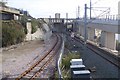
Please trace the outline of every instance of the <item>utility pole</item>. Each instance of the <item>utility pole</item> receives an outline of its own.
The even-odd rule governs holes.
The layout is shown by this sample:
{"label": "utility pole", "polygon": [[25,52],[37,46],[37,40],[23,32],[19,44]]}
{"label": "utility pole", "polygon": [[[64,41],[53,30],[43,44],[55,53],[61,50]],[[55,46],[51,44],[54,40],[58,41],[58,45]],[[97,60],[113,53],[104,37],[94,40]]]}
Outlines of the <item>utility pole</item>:
{"label": "utility pole", "polygon": [[80,18],[80,7],[78,5],[78,18]]}
{"label": "utility pole", "polygon": [[87,4],[85,4],[85,8],[84,19],[84,43],[86,46],[87,36],[87,26],[86,28],[87,22]]}
{"label": "utility pole", "polygon": [[[83,45],[84,50],[84,54],[88,53],[87,52],[87,44],[86,46],[87,38],[87,4],[85,4],[84,9],[84,47]],[[86,56],[83,56],[84,60],[84,61],[88,58]]]}
{"label": "utility pole", "polygon": [[92,5],[91,0],[90,1],[90,20],[91,18],[91,11]]}
{"label": "utility pole", "polygon": [[66,31],[67,31],[68,19],[68,13],[66,13]]}

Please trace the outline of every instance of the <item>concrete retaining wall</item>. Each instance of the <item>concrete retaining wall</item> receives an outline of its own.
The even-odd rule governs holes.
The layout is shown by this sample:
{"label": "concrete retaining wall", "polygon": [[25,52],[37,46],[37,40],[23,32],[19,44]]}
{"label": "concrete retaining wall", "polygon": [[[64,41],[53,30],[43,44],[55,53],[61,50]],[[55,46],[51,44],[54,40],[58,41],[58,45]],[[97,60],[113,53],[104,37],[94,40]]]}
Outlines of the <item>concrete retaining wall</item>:
{"label": "concrete retaining wall", "polygon": [[33,34],[31,34],[31,39],[34,40],[40,40],[38,39],[42,40],[43,38],[43,32],[39,27],[36,32]]}
{"label": "concrete retaining wall", "polygon": [[51,37],[52,33],[52,31],[50,31],[50,29],[48,25],[44,23],[43,25],[42,23],[42,28],[38,28],[36,32],[32,34],[31,33],[31,22],[28,22],[26,23],[28,32],[25,39],[26,41],[35,40],[47,40]]}

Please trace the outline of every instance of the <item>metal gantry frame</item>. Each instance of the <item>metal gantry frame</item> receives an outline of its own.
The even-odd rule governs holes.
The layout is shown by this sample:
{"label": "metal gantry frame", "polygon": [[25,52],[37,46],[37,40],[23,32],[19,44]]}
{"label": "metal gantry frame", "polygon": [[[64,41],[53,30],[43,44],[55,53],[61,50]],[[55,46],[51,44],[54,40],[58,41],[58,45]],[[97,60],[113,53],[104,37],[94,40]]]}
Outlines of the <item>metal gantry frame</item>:
{"label": "metal gantry frame", "polygon": [[[87,25],[93,21],[95,20],[93,18],[91,21],[92,16],[91,18],[91,12],[92,8],[91,5],[92,7],[91,3],[92,5],[91,0],[90,1],[90,8],[86,6],[88,5],[86,3],[84,9],[85,10],[84,15],[84,45],[86,49],[87,36]],[[90,9],[90,22],[87,21],[87,9]],[[105,11],[98,16],[99,18],[101,15],[105,15],[103,13],[107,12]],[[107,11],[109,9],[108,7]],[[86,50],[85,49],[85,51],[86,51]]]}
{"label": "metal gantry frame", "polygon": [[[94,7],[91,6],[97,3],[97,2],[101,0],[96,1],[94,4],[92,4],[92,0],[90,0],[90,7],[87,9],[90,9],[90,19],[92,19],[92,10],[97,11],[102,11],[101,15],[102,13],[102,15],[96,16],[98,17],[102,16],[106,14],[110,15],[110,9],[111,11],[110,7]],[[106,10],[97,10],[100,9],[101,8],[101,9],[106,8]],[[99,9],[94,9],[94,8],[98,8]],[[103,14],[103,13],[104,13],[105,14]],[[113,16],[114,16],[114,15],[113,14]]]}

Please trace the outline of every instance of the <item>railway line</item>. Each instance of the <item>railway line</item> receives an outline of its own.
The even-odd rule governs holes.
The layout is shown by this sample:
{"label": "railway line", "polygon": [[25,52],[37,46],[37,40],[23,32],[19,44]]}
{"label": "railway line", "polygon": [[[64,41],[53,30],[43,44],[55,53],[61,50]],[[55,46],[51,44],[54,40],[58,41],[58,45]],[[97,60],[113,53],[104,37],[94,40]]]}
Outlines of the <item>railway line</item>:
{"label": "railway line", "polygon": [[[86,44],[87,49],[88,48],[101,57],[112,64],[113,65],[117,67],[119,70],[120,68],[120,57],[118,56],[116,56],[107,51],[106,51],[102,49],[101,49],[95,45],[92,44],[88,42]],[[84,45],[84,40],[81,39],[75,36],[73,39],[79,42],[83,45]]]}
{"label": "railway line", "polygon": [[31,66],[25,71],[16,78],[16,80],[20,80],[25,78],[29,78],[30,80],[34,80],[35,78],[39,78],[39,76],[40,76],[42,71],[43,71],[46,66],[49,66],[47,65],[51,63],[49,62],[52,62],[53,57],[56,55],[61,45],[62,41],[62,39],[60,35],[56,34],[57,39],[56,40],[54,44],[51,48],[51,49],[46,52],[48,53],[44,53],[46,54],[41,58],[34,64]]}

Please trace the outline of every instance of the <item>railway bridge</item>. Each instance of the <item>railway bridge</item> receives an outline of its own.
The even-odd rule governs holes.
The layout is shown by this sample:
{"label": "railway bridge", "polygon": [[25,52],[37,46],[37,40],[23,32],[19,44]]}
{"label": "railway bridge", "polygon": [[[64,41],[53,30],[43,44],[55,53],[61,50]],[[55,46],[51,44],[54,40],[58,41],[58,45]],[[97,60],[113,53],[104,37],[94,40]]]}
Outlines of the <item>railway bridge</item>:
{"label": "railway bridge", "polygon": [[[120,33],[118,29],[120,28],[118,28],[120,25],[118,22],[120,20],[116,18],[117,19],[87,19],[87,33],[86,31],[87,36],[87,40],[90,41],[91,41],[98,44],[98,46],[106,48],[113,51],[113,52],[117,52],[116,49],[116,43],[115,34],[119,34]],[[62,32],[60,31],[64,32],[68,29],[70,29],[70,31],[72,30],[79,38],[80,36],[84,38],[85,32],[84,22],[84,18],[76,19],[78,18],[47,18],[45,19],[44,20],[48,19],[46,20],[48,20],[48,23],[54,27],[53,29],[55,28],[56,30],[54,31]]]}

